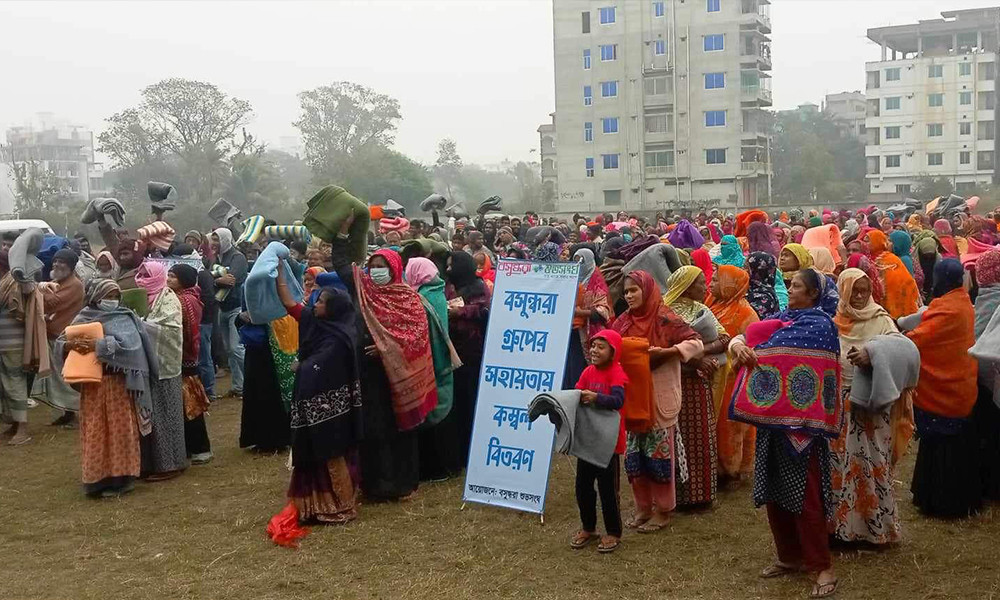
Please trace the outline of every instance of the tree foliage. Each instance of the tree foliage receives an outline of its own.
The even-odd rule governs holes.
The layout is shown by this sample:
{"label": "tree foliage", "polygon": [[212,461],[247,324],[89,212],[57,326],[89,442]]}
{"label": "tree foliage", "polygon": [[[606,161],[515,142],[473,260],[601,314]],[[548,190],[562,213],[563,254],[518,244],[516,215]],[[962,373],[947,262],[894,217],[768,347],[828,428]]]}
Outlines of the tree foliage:
{"label": "tree foliage", "polygon": [[53,173],[44,169],[40,162],[33,160],[10,162],[10,171],[13,179],[14,189],[15,211],[21,213],[51,211],[57,210],[67,203],[71,196],[64,183]]}
{"label": "tree foliage", "polygon": [[773,194],[777,202],[789,204],[813,201],[832,205],[844,200],[863,200],[866,194],[864,142],[844,133],[829,115],[822,113],[803,113],[799,111],[779,112],[775,118],[772,157],[774,171]]}
{"label": "tree foliage", "polygon": [[439,142],[437,160],[434,167],[435,175],[445,187],[446,194],[449,199],[453,198],[453,188],[457,182],[462,170],[463,162],[457,151],[457,144],[453,139],[445,138]]}
{"label": "tree foliage", "polygon": [[343,175],[338,181],[355,196],[372,204],[384,204],[386,200],[391,198],[405,207],[409,216],[419,213],[419,203],[433,192],[427,168],[402,154],[393,150],[379,147],[372,147],[360,151],[349,157],[342,166]]}

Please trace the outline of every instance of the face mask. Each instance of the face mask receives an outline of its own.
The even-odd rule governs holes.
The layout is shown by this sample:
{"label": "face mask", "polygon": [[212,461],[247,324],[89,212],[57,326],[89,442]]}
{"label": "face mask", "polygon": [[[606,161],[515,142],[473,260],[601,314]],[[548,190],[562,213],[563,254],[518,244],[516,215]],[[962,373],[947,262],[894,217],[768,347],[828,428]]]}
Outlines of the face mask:
{"label": "face mask", "polygon": [[106,311],[110,311],[119,308],[119,300],[101,300],[97,303],[100,309]]}
{"label": "face mask", "polygon": [[390,268],[380,267],[379,268],[370,268],[370,275],[375,283],[378,285],[385,285],[390,283],[391,279]]}

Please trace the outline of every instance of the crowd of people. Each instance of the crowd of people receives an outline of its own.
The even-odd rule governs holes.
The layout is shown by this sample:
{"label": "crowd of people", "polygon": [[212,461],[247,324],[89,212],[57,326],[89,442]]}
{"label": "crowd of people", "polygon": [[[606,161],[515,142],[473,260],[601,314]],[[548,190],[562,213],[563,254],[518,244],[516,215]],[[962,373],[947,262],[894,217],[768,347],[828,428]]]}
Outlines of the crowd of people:
{"label": "crowd of people", "polygon": [[[62,411],[54,425],[80,427],[83,488],[91,496],[117,496],[134,488],[136,478],[161,481],[213,458],[205,415],[216,397],[216,372],[229,369],[232,396],[243,399],[239,445],[260,452],[292,451],[288,497],[299,522],[347,523],[358,516],[358,502],[407,500],[421,484],[460,475],[467,461],[496,265],[500,259],[580,262],[581,276],[562,388],[584,390],[583,402],[622,412],[642,396],[653,408],[642,423],[622,418],[622,436],[610,465],[579,469],[576,492],[584,527],[570,541],[578,549],[597,539],[605,553],[618,547],[624,528],[647,534],[662,530],[677,509],[710,506],[722,488],[751,486],[753,503],[766,509],[778,556],[763,578],[805,571],[815,575],[814,598],[837,591],[830,543],[897,544],[903,535],[892,478],[914,435],[919,441],[911,490],[914,504],[927,516],[965,517],[1000,497],[1000,319],[993,318],[1000,303],[1000,215],[972,216],[968,207],[894,214],[875,208],[845,211],[635,216],[622,213],[568,219],[482,215],[442,221],[358,213],[346,191],[329,185],[312,200],[304,223],[283,226],[260,217],[178,237],[162,216],[134,232],[99,222],[104,249],[95,255],[85,234],[66,239],[32,230],[2,239],[0,254],[0,379],[8,444],[26,444],[29,395]],[[623,465],[636,510],[623,524],[619,511],[617,480]],[[103,373],[90,381],[71,368],[71,357],[95,357]],[[596,535],[595,481],[604,510],[606,536]],[[99,323],[99,335],[77,333]]]}

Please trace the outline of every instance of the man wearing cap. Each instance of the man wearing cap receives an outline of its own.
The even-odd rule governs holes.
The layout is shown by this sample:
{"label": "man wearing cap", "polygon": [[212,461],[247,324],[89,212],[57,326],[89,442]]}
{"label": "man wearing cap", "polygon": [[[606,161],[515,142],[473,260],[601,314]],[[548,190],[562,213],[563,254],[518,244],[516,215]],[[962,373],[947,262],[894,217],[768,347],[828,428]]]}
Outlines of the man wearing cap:
{"label": "man wearing cap", "polygon": [[[75,273],[79,258],[71,249],[65,248],[55,253],[52,263],[51,275],[52,281],[39,284],[37,290],[42,293],[50,358],[55,356],[55,340],[73,320],[85,304],[84,285]],[[63,411],[63,415],[53,421],[52,425],[63,426],[70,426],[74,423],[79,407],[79,393],[64,381],[60,368],[53,368],[49,376],[42,380],[45,394],[44,401],[51,406]],[[57,357],[54,366],[62,363]]]}

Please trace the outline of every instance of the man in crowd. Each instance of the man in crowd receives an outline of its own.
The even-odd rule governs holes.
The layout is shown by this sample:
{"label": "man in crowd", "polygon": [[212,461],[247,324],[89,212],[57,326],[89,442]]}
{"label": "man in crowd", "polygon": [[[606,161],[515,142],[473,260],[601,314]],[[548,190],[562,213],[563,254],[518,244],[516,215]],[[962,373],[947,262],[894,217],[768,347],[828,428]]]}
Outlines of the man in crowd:
{"label": "man in crowd", "polygon": [[52,281],[39,284],[38,288],[43,300],[50,359],[54,359],[51,374],[42,380],[46,403],[64,412],[51,424],[58,426],[71,426],[79,409],[79,393],[64,381],[60,368],[55,367],[62,362],[54,357],[56,339],[72,321],[84,306],[84,285],[75,273],[79,258],[72,250],[65,248],[55,253],[52,263],[51,274]]}
{"label": "man in crowd", "polygon": [[244,347],[240,341],[235,322],[241,310],[243,295],[243,284],[248,273],[247,259],[234,245],[231,230],[224,228],[218,228],[211,234],[211,245],[216,258],[216,264],[225,268],[227,273],[214,278],[215,287],[228,289],[229,293],[219,304],[219,321],[222,332],[221,339],[223,343],[224,352],[228,358],[231,375],[231,395],[242,396],[243,388]]}

